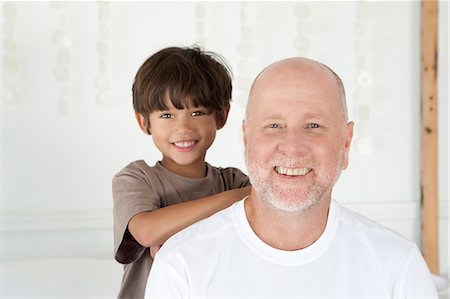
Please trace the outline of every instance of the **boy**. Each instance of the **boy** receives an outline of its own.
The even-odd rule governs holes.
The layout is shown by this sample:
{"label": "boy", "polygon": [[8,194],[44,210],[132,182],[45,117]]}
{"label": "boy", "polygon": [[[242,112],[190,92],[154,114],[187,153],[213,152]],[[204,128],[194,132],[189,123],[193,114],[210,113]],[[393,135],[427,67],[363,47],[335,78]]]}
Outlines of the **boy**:
{"label": "boy", "polygon": [[218,55],[195,48],[172,47],[161,50],[150,57],[137,72],[133,86],[133,104],[137,121],[143,132],[152,136],[153,141],[162,155],[162,160],[151,167],[141,160],[131,163],[118,173],[113,179],[115,258],[118,262],[124,264],[124,275],[118,298],[138,299],[143,298],[147,279],[155,252],[170,236],[193,223],[229,206],[249,193],[249,179],[237,168],[221,168],[213,167],[205,162],[205,155],[215,138],[216,131],[224,126],[229,112],[232,88],[230,72]]}

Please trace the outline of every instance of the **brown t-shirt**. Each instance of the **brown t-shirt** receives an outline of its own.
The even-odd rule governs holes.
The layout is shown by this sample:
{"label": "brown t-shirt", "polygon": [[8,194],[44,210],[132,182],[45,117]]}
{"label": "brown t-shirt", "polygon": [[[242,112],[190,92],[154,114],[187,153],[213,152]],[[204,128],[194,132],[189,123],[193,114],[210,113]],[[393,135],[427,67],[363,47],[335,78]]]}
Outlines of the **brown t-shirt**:
{"label": "brown t-shirt", "polygon": [[120,291],[118,295],[118,299],[143,299],[148,276],[153,260],[150,254],[149,248],[142,247],[132,236],[128,230],[128,223],[133,216],[144,211],[152,211],[170,205],[213,195],[224,191],[243,187],[250,184],[247,176],[238,169],[234,168],[217,168],[207,164],[207,177],[199,179],[186,178],[173,173],[164,168],[159,161],[153,167],[149,167],[144,161],[140,160],[131,163],[114,176],[112,183],[114,207],[114,245],[115,259],[120,263],[124,264],[124,274]]}

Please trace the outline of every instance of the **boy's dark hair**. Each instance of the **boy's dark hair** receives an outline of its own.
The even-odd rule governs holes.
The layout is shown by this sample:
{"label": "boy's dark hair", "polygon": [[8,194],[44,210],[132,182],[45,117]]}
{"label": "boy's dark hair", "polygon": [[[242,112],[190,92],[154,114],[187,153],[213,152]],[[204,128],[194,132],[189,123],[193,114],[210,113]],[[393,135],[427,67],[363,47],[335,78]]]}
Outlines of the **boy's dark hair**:
{"label": "boy's dark hair", "polygon": [[174,106],[178,109],[183,109],[191,105],[195,107],[202,106],[216,112],[216,120],[219,128],[225,124],[226,116],[225,111],[231,99],[232,89],[231,72],[225,60],[216,53],[203,51],[197,46],[189,48],[173,47],[162,49],[148,58],[138,70],[132,89],[134,110],[143,116],[147,125],[147,130],[150,134],[149,114],[154,111],[167,109],[164,100],[166,93]]}

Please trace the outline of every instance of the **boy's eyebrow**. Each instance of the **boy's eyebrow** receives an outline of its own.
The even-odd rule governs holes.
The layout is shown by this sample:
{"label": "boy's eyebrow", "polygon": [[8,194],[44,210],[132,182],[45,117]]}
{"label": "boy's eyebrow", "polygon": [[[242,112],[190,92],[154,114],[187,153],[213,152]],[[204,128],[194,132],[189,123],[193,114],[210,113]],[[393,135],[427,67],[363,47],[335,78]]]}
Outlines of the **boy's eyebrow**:
{"label": "boy's eyebrow", "polygon": [[196,107],[195,106],[187,107],[186,109],[194,110],[199,109],[208,109],[206,106],[200,105]]}
{"label": "boy's eyebrow", "polygon": [[184,108],[179,109],[175,107],[168,107],[165,109],[160,109],[162,110],[156,109],[152,112],[168,112],[176,110],[194,110],[203,109],[208,110],[209,108],[202,105],[197,106],[199,107],[192,106],[186,107],[182,107]]}
{"label": "boy's eyebrow", "polygon": [[162,113],[166,113],[171,111],[171,110],[167,108],[168,109],[156,109],[151,112],[152,113],[159,113],[157,114]]}

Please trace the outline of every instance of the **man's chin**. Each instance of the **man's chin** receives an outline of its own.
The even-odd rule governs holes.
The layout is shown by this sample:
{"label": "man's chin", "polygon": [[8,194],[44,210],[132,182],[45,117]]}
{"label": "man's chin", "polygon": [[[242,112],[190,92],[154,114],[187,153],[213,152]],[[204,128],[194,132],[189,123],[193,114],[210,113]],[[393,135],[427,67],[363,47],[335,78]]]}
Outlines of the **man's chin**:
{"label": "man's chin", "polygon": [[316,205],[321,200],[317,198],[310,196],[305,196],[305,194],[297,193],[282,191],[272,195],[266,198],[266,202],[268,202],[271,206],[277,210],[284,212],[291,212],[300,213],[308,210]]}

